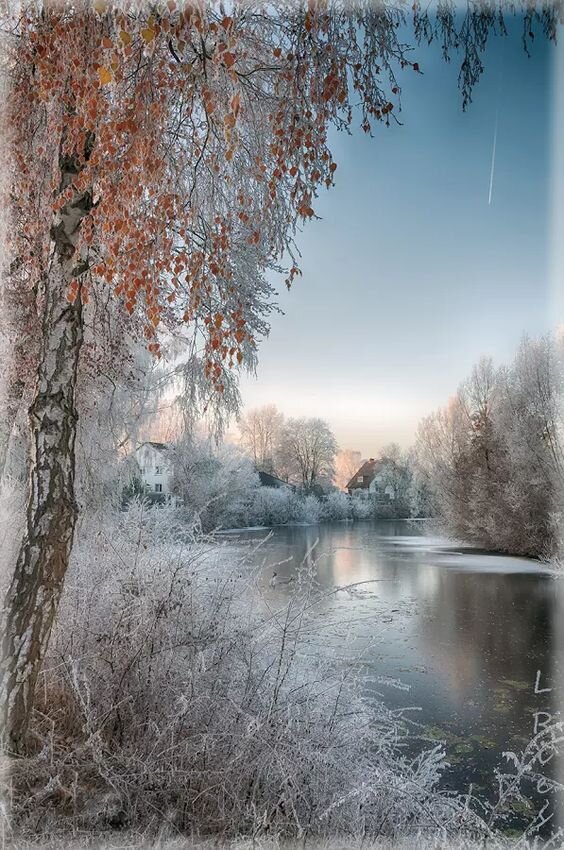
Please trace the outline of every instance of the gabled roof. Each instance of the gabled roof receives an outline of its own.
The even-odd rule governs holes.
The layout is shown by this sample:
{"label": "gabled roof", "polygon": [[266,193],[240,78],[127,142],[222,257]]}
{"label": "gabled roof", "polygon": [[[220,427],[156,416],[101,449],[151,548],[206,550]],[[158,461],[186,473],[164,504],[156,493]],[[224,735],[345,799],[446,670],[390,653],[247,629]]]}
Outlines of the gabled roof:
{"label": "gabled roof", "polygon": [[278,477],[266,472],[258,470],[258,474],[260,481],[261,486],[272,487],[288,487],[292,489],[296,489],[291,485],[282,479],[278,478]]}
{"label": "gabled roof", "polygon": [[[375,475],[382,469],[383,465],[382,460],[378,460],[371,458],[363,464],[347,484],[346,489],[368,489]],[[369,479],[361,483],[357,483],[357,478],[361,477]]]}
{"label": "gabled roof", "polygon": [[146,445],[150,446],[158,451],[168,451],[169,447],[166,443],[150,441],[145,441],[137,447],[136,452],[141,448]]}

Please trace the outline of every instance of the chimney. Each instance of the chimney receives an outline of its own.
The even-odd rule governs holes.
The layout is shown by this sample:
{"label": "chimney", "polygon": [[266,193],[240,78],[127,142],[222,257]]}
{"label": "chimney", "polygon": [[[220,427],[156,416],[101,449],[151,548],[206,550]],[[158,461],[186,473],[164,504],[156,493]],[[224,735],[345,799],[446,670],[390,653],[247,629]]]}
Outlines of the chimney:
{"label": "chimney", "polygon": [[373,458],[369,458],[369,463],[373,463],[375,459]]}

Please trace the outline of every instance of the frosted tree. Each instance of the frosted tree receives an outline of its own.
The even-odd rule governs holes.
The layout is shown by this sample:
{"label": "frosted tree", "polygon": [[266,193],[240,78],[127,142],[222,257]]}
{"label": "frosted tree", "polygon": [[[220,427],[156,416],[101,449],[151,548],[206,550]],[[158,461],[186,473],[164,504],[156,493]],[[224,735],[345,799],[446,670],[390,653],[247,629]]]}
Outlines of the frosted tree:
{"label": "frosted tree", "polygon": [[563,504],[562,421],[564,406],[564,377],[561,345],[557,340],[547,338],[536,341],[524,339],[513,362],[505,368],[495,370],[490,360],[482,359],[450,404],[421,423],[416,448],[417,474],[432,491],[432,502],[447,531],[463,539],[492,549],[526,555],[551,557],[558,553],[560,535],[558,529]]}
{"label": "frosted tree", "polygon": [[[495,416],[504,440],[507,470],[503,486],[502,515],[496,527],[497,537],[506,548],[535,554],[554,555],[557,551],[559,534],[558,529],[562,517],[563,469],[562,417],[564,409],[564,391],[562,350],[557,340],[547,337],[539,340],[524,339],[512,364],[499,375],[499,397]],[[499,510],[499,506],[491,505],[491,511]]]}
{"label": "frosted tree", "polygon": [[407,453],[396,443],[390,443],[381,449],[380,455],[383,466],[382,472],[384,489],[392,495],[394,515],[405,517],[409,515],[409,502],[413,473]]}
{"label": "frosted tree", "polygon": [[467,492],[467,485],[464,472],[469,439],[466,415],[459,397],[455,395],[445,408],[440,409],[422,420],[418,427],[416,446],[417,463],[422,477],[428,482],[433,495],[439,517],[444,523],[448,531],[463,538],[469,534]]}
{"label": "frosted tree", "polygon": [[325,481],[332,481],[334,474],[334,460],[338,448],[336,440],[328,424],[322,418],[305,418],[288,419],[283,430],[280,446],[280,455],[291,479],[298,482],[308,493]]}
{"label": "frosted tree", "polygon": [[276,470],[276,461],[284,420],[283,414],[279,412],[275,405],[272,404],[249,410],[240,417],[239,424],[240,445],[253,460],[256,469],[273,474]]}
{"label": "frosted tree", "polygon": [[181,497],[183,505],[190,517],[206,531],[211,531],[219,526],[236,527],[248,525],[251,518],[251,507],[259,482],[251,460],[235,446],[227,444],[214,445],[213,440],[186,435],[171,448],[172,480],[174,492]]}

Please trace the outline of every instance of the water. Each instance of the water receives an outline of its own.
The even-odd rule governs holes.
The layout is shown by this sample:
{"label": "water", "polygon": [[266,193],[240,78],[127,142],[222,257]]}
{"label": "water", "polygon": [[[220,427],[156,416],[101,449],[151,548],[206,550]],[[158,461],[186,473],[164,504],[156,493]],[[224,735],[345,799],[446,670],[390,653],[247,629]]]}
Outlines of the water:
{"label": "water", "polygon": [[[253,556],[263,567],[264,593],[274,599],[292,593],[295,585],[268,586],[274,568],[279,576],[291,576],[304,560],[315,568],[319,582],[328,592],[324,613],[345,628],[342,652],[367,646],[364,662],[372,683],[368,687],[392,707],[419,707],[412,715],[422,735],[432,741],[445,740],[451,765],[444,776],[445,786],[465,792],[470,784],[487,794],[491,790],[493,770],[505,750],[519,752],[532,736],[536,712],[558,713],[564,696],[564,583],[557,574],[530,560],[477,552],[424,534],[422,524],[399,521],[278,528]],[[238,543],[249,547],[265,536],[263,531],[238,534]],[[350,589],[330,594],[331,589],[354,585]],[[550,770],[559,769],[554,761]]]}

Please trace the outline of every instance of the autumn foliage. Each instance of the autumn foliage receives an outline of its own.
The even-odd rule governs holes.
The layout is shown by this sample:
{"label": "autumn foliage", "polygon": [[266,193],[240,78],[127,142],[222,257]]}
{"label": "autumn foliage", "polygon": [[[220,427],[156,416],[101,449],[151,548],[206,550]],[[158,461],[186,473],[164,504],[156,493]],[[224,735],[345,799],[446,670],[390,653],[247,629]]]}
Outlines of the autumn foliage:
{"label": "autumn foliage", "polygon": [[[384,82],[398,94],[390,62],[409,64],[394,36],[398,21],[392,11],[314,2],[290,8],[272,3],[234,4],[229,15],[214,5],[153,4],[151,14],[132,1],[116,5],[97,0],[82,7],[66,4],[25,4],[21,17],[10,22],[13,36],[8,53],[12,82],[8,106],[13,225],[11,250],[28,272],[28,286],[37,289],[47,266],[50,247],[49,222],[78,196],[89,195],[93,207],[81,222],[76,241],[76,273],[68,293],[69,300],[118,297],[123,320],[145,337],[152,353],[183,325],[202,345],[207,376],[220,392],[225,367],[243,362],[266,329],[265,318],[273,300],[265,274],[286,264],[286,285],[299,273],[294,242],[295,226],[315,215],[314,204],[319,188],[332,186],[337,166],[328,147],[328,126],[348,128],[353,120],[353,93],[361,107],[361,124],[367,132],[373,119],[387,121],[393,108],[382,82],[382,45],[386,43]],[[61,162],[73,179],[61,182]]]}

